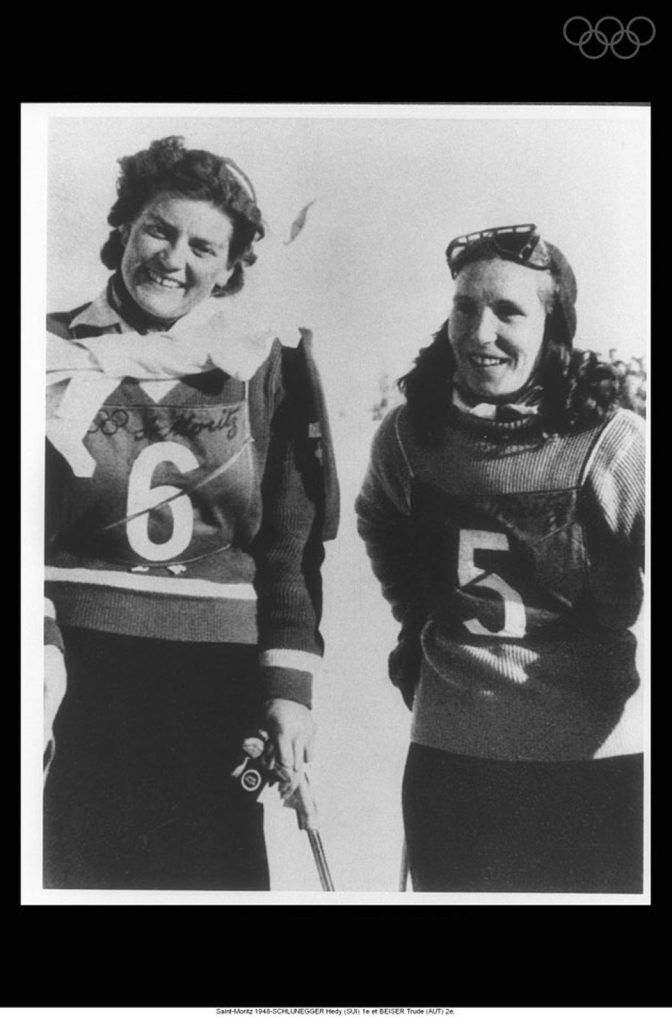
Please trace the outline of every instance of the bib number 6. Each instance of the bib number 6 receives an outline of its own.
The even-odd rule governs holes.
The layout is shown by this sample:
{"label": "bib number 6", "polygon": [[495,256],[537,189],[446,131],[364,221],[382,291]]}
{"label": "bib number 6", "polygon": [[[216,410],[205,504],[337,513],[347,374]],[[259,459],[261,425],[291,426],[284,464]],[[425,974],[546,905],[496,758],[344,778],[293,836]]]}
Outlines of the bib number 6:
{"label": "bib number 6", "polygon": [[[176,487],[169,485],[151,486],[152,477],[158,465],[164,462],[171,462],[183,473],[199,467],[199,463],[192,451],[184,446],[175,442],[159,442],[148,446],[142,451],[134,463],[129,477],[127,504],[127,535],[129,543],[136,554],[149,561],[164,561],[177,558],[188,547],[193,533],[194,513],[190,499]],[[151,511],[164,503],[172,515],[172,534],[165,540],[157,543],[149,537],[149,519]]]}
{"label": "bib number 6", "polygon": [[462,589],[470,584],[476,584],[481,588],[492,591],[499,595],[504,605],[504,624],[501,630],[493,631],[485,627],[477,617],[463,623],[471,633],[478,635],[504,637],[524,637],[526,630],[526,621],[525,608],[521,595],[496,573],[491,573],[477,567],[473,561],[476,550],[509,550],[508,538],[503,534],[489,531],[465,529],[460,532],[458,559],[458,575],[459,585]]}

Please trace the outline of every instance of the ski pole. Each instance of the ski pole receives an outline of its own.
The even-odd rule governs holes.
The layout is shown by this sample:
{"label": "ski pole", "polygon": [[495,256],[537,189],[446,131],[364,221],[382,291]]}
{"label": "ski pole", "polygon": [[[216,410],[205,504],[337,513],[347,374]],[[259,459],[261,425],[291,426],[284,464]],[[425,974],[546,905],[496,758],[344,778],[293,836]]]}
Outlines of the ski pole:
{"label": "ski pole", "polygon": [[399,883],[399,891],[403,892],[407,891],[409,872],[409,866],[407,846],[404,838],[402,846],[402,852]]}
{"label": "ski pole", "polygon": [[[267,731],[259,730],[259,734],[247,738],[241,746],[246,758],[230,774],[247,793],[257,793],[257,800],[266,785],[272,785],[279,781],[278,769],[274,765],[275,760]],[[297,788],[283,801],[283,805],[296,811],[299,830],[306,831],[322,888],[326,891],[335,891],[319,830],[316,804],[306,775],[302,772]]]}
{"label": "ski pole", "polygon": [[303,772],[299,784],[292,794],[284,800],[284,806],[293,808],[296,812],[299,830],[306,831],[322,888],[326,891],[335,891],[319,830],[316,805],[307,776]]}

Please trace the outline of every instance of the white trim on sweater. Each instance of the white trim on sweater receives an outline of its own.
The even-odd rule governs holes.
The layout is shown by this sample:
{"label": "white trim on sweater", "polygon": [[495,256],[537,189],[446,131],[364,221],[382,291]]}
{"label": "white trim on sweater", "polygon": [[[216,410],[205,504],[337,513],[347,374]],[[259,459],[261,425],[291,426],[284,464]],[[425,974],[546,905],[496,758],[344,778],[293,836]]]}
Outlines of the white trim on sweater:
{"label": "white trim on sweater", "polygon": [[183,579],[176,577],[165,577],[144,573],[136,573],[101,569],[71,568],[47,566],[45,570],[46,581],[82,584],[111,588],[160,593],[166,593],[190,597],[211,597],[215,599],[227,599],[251,601],[256,600],[256,593],[251,583],[230,583],[224,584],[202,579]]}
{"label": "white trim on sweater", "polygon": [[286,668],[315,674],[321,666],[322,662],[321,656],[298,650],[288,649],[269,649],[260,652],[259,663],[261,667]]}

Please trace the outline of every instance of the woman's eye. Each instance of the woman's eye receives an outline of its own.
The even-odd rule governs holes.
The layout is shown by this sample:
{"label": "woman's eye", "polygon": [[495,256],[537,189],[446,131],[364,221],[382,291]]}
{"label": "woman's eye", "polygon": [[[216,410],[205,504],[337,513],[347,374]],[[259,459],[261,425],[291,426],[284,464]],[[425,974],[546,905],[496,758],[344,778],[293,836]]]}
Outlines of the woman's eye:
{"label": "woman's eye", "polygon": [[510,303],[499,303],[495,309],[497,316],[501,319],[510,319],[514,317],[523,315],[521,310],[516,306]]}
{"label": "woman's eye", "polygon": [[156,225],[148,225],[146,228],[147,233],[154,237],[159,238],[163,238],[167,237],[165,230]]}

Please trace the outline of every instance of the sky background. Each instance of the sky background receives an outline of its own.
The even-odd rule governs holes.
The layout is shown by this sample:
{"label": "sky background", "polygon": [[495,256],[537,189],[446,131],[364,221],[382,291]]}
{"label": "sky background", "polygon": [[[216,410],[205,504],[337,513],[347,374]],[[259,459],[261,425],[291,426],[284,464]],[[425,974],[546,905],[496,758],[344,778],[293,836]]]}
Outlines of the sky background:
{"label": "sky background", "polygon": [[[314,776],[324,841],[337,890],[389,893],[397,888],[402,836],[399,793],[410,719],[398,694],[386,680],[386,658],[397,634],[357,538],[352,505],[364,473],[375,424],[370,410],[380,397],[380,380],[398,378],[448,315],[452,285],[443,252],[454,235],[492,226],[533,221],[568,257],[579,281],[577,346],[628,357],[647,355],[649,328],[649,109],[628,106],[502,107],[171,107],[53,105],[29,111],[24,130],[24,225],[32,245],[24,248],[24,321],[38,337],[44,311],[67,310],[94,298],[108,279],[98,253],[108,234],[106,216],[115,198],[117,160],[166,135],[184,135],[187,145],[231,156],[253,181],[268,230],[241,295],[229,300],[294,345],[299,325],[311,328],[331,416],[341,480],[343,510],[340,537],[329,545],[325,567],[324,674],[316,689],[315,712],[319,730]],[[294,815],[272,801],[267,808],[272,871],[278,890],[311,890],[317,884],[305,837],[297,833]],[[288,246],[290,224],[302,207],[313,200],[303,232]],[[24,358],[37,367],[44,356],[24,343]],[[36,580],[39,558],[24,555]]]}
{"label": "sky background", "polygon": [[[323,372],[330,380],[334,408],[367,398],[381,373],[401,374],[429,334],[445,319],[450,299],[450,278],[443,255],[449,240],[457,234],[500,224],[534,222],[569,258],[579,282],[577,346],[641,354],[646,346],[649,242],[649,121],[647,108],[601,107],[438,108],[432,118],[413,106],[388,109],[392,116],[174,117],[51,117],[48,134],[48,308],[67,309],[98,293],[108,275],[98,256],[108,231],[106,216],[114,200],[118,158],[147,146],[151,140],[172,134],[183,135],[188,145],[231,156],[252,179],[268,229],[244,292],[235,301],[291,331],[297,322],[312,326]],[[305,229],[290,246],[284,245],[293,217],[313,199]]]}

